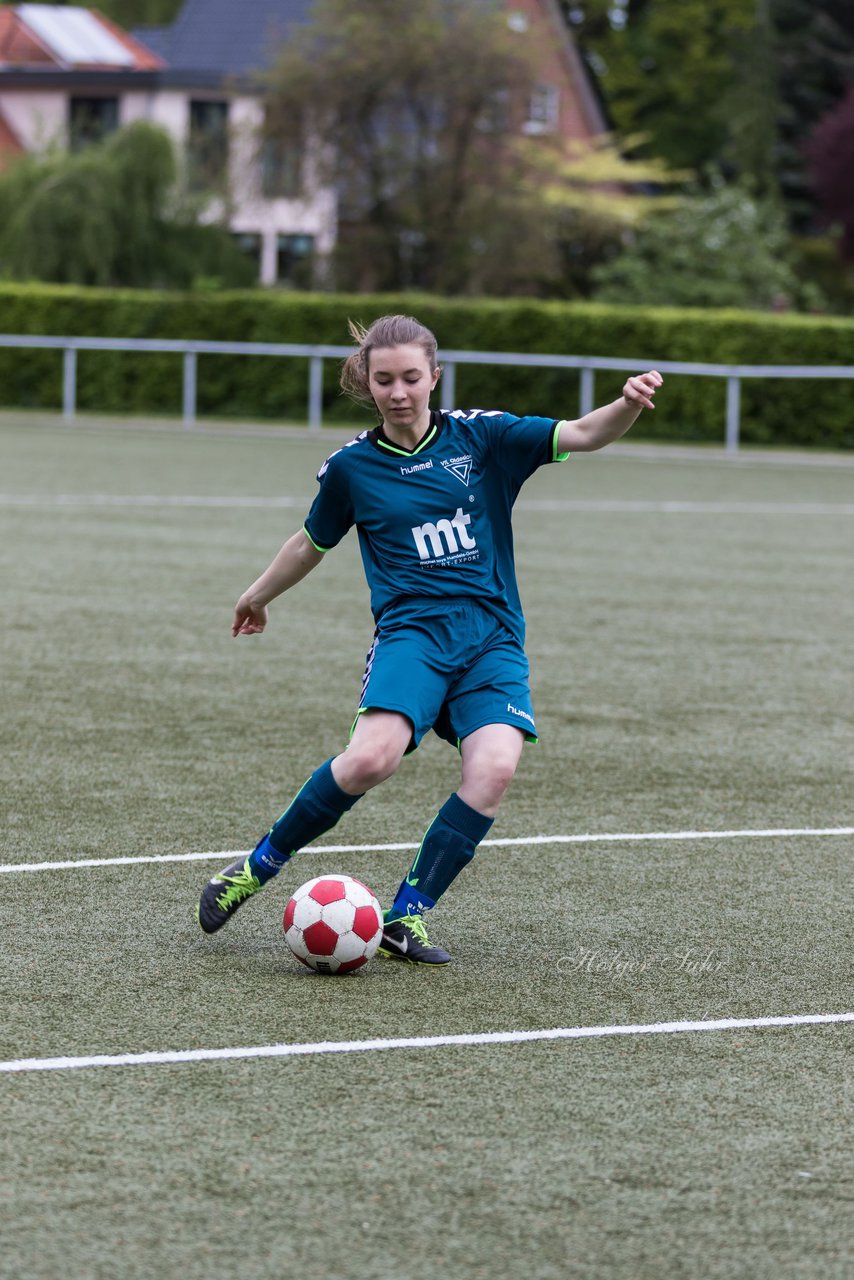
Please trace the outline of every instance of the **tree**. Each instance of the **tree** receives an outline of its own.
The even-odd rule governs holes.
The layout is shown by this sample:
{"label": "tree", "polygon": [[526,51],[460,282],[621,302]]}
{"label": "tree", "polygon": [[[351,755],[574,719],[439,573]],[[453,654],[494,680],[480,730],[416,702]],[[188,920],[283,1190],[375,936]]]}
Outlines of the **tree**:
{"label": "tree", "polygon": [[561,0],[569,22],[593,72],[616,129],[648,132],[650,149],[675,164],[726,172],[731,180],[750,180],[760,193],[781,193],[790,227],[802,232],[811,230],[815,208],[806,171],[805,142],[820,118],[840,100],[854,77],[854,7],[849,0],[711,0],[708,4],[687,0]]}
{"label": "tree", "polygon": [[[650,155],[658,155],[675,167],[701,170],[711,165],[721,167],[729,148],[740,145],[746,129],[767,131],[765,92],[763,84],[756,86],[757,71],[765,64],[769,31],[762,0],[633,0],[563,0],[567,16],[595,74],[617,133],[646,133]],[[750,101],[737,112],[735,98],[739,93]]]}
{"label": "tree", "polygon": [[140,121],[77,153],[56,152],[18,159],[0,177],[0,276],[86,285],[119,286],[188,286],[198,277],[219,277],[224,283],[247,284],[254,282],[254,270],[220,227],[199,226],[191,211],[176,203],[174,186],[176,165],[171,139],[164,132]]}
{"label": "tree", "polygon": [[721,184],[713,191],[684,202],[678,209],[652,215],[633,234],[620,255],[594,272],[596,300],[624,303],[630,301],[663,306],[743,307],[767,310],[790,307],[794,304],[816,306],[821,302],[816,292],[801,285],[789,260],[789,236],[777,201],[756,199],[748,189]]}
{"label": "tree", "polygon": [[776,70],[780,87],[779,97],[777,163],[780,184],[792,227],[798,232],[812,231],[816,209],[808,171],[806,144],[818,122],[842,100],[849,85],[854,83],[854,9],[849,0],[770,0],[776,35]]}
{"label": "tree", "polygon": [[596,268],[612,258],[619,249],[622,237],[655,212],[679,207],[680,197],[669,189],[683,186],[695,176],[689,171],[672,171],[662,161],[637,159],[635,154],[647,141],[642,135],[619,138],[606,134],[585,142],[542,139],[527,155],[529,172],[548,215],[559,259],[559,276],[554,289],[543,289],[563,297],[590,297]]}
{"label": "tree", "polygon": [[527,94],[533,81],[524,46],[494,6],[459,4],[457,0],[420,0],[417,5],[402,5],[396,0],[373,0],[370,5],[354,5],[347,0],[317,0],[312,24],[295,34],[283,51],[269,82],[268,134],[281,143],[302,139],[308,164],[339,191],[340,223],[335,280],[341,286],[381,290],[403,286],[452,291],[487,287],[490,268],[514,246],[513,260],[535,278],[554,269],[547,226],[531,212],[537,195],[523,179],[523,157],[509,142],[517,130],[513,105]]}
{"label": "tree", "polygon": [[854,84],[852,84],[843,100],[819,121],[809,140],[806,148],[814,191],[824,220],[841,228],[840,248],[843,256],[849,263],[854,262]]}
{"label": "tree", "polygon": [[[122,27],[129,29],[141,26],[169,25],[176,19],[184,0],[98,0],[96,7],[99,11]],[[75,5],[78,0],[55,0],[56,4]]]}

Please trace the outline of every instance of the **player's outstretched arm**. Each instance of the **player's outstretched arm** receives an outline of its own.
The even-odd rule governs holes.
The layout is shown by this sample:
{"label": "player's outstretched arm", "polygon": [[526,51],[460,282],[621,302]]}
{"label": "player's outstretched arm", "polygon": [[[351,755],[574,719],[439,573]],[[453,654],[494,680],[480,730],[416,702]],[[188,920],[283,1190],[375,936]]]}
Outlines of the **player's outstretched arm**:
{"label": "player's outstretched arm", "polygon": [[265,629],[267,622],[267,605],[273,600],[305,577],[323,558],[323,554],[314,547],[302,529],[285,543],[271,564],[240,598],[235,607],[232,629],[232,636],[258,634]]}
{"label": "player's outstretched arm", "polygon": [[625,384],[621,398],[589,413],[578,420],[563,422],[558,435],[558,448],[560,452],[583,452],[597,450],[620,438],[631,428],[643,409],[655,409],[653,400],[656,390],[664,383],[659,371],[652,370],[646,373],[630,377]]}

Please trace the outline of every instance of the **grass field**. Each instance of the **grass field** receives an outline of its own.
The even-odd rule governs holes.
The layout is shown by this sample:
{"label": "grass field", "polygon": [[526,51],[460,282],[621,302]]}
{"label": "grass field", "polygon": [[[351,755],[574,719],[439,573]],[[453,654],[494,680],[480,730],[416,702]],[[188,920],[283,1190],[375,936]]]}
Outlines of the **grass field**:
{"label": "grass field", "polygon": [[[70,428],[7,414],[0,418],[0,571],[3,585],[2,940],[0,1274],[19,1280],[104,1280],[298,1277],[302,1280],[581,1279],[840,1280],[852,1272],[851,1021],[801,1023],[802,1016],[852,1012],[851,925],[854,466],[851,459],[615,448],[536,475],[517,506],[517,550],[541,742],[529,750],[488,843],[431,919],[431,933],[456,959],[438,973],[375,960],[362,975],[332,980],[303,972],[284,948],[280,915],[290,890],[321,871],[348,871],[388,900],[411,856],[427,824],[457,782],[455,753],[433,738],[214,939],[200,934],[193,915],[200,885],[233,851],[249,848],[316,764],[345,743],[372,626],[354,537],[277,606],[263,638],[230,639],[232,602],[304,517],[320,460],[346,435],[109,424]],[[766,1018],[789,1023],[680,1030],[677,1024]],[[565,1038],[523,1040],[513,1034],[558,1029]],[[405,1038],[416,1043],[382,1050],[359,1042]],[[84,1064],[97,1055],[126,1055],[123,1065]],[[246,1053],[208,1061],[201,1053],[231,1047]]]}

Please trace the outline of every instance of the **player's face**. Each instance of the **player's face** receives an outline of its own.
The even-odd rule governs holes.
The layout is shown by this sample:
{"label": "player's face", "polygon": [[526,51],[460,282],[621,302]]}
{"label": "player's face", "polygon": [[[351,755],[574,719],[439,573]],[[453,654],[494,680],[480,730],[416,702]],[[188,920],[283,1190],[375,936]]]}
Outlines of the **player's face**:
{"label": "player's face", "polygon": [[419,436],[426,431],[429,419],[429,397],[439,378],[439,369],[431,370],[426,354],[418,344],[375,349],[370,353],[368,374],[369,388],[387,429],[405,437]]}

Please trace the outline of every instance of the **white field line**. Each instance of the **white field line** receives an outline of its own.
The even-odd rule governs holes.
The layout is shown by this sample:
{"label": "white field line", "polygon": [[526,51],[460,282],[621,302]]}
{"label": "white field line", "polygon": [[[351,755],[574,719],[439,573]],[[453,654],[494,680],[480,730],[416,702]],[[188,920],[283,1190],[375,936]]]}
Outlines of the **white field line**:
{"label": "white field line", "polygon": [[[677,841],[720,840],[760,838],[854,836],[854,826],[827,828],[787,828],[708,831],[692,831],[558,835],[536,835],[484,840],[480,847],[505,847],[518,846]],[[162,863],[206,861],[230,861],[247,856],[250,850],[224,850],[162,855],[148,855],[60,860],[34,863],[0,864],[0,874],[6,874]],[[316,846],[311,844],[304,852],[317,854],[338,854],[395,851],[413,851],[419,848],[418,842]]]}
{"label": "white field line", "polygon": [[162,1051],[72,1057],[36,1058],[0,1061],[0,1073],[70,1070],[98,1067],[182,1064],[205,1061],[306,1056],[406,1049],[415,1050],[444,1047],[466,1047],[605,1037],[739,1030],[853,1022],[854,1012],[811,1014],[772,1017],[744,1018],[582,1027],[346,1041],[332,1041],[209,1049]]}
{"label": "white field line", "polygon": [[[854,516],[854,503],[803,503],[691,501],[598,499],[532,499],[521,499],[515,506],[521,510],[548,512],[589,512],[683,514],[817,516]],[[149,507],[246,508],[261,509],[308,508],[312,498],[286,495],[267,497],[244,496],[168,495],[120,495],[97,493],[93,494],[0,494],[0,507],[114,508]]]}

